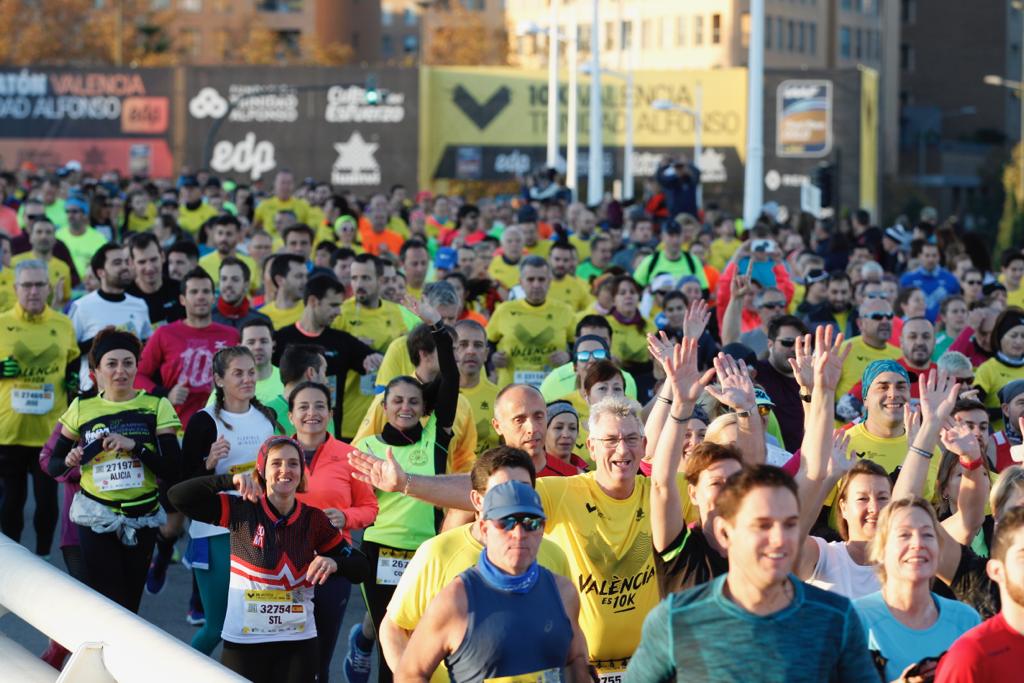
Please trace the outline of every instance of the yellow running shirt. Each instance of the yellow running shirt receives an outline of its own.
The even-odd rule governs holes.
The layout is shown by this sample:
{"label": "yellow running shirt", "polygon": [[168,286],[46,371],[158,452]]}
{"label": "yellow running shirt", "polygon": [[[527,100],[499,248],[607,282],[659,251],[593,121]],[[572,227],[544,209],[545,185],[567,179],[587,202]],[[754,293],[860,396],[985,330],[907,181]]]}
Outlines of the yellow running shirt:
{"label": "yellow running shirt", "polygon": [[[1011,367],[994,358],[990,358],[981,364],[975,371],[975,384],[985,392],[984,405],[990,409],[990,414],[995,415],[999,410],[1001,404],[998,395],[999,390],[1010,382],[1019,379],[1024,379],[1024,367]],[[992,421],[992,429],[997,430],[1002,429],[1003,418]]]}
{"label": "yellow running shirt", "polygon": [[899,347],[886,344],[879,350],[865,343],[862,336],[855,336],[844,344],[852,349],[844,362],[835,396],[840,397],[849,392],[852,387],[861,381],[864,370],[873,361],[886,359],[897,360],[902,356]]}
{"label": "yellow running shirt", "polygon": [[275,216],[281,211],[291,211],[295,214],[297,223],[304,223],[310,226],[309,219],[310,206],[305,200],[293,197],[286,200],[282,200],[275,196],[260,201],[256,208],[254,214],[254,222],[275,239],[279,239],[274,220]]}
{"label": "yellow running shirt", "polygon": [[[343,302],[340,315],[332,322],[332,327],[349,333],[373,348],[375,352],[383,353],[391,342],[408,331],[403,320],[401,307],[393,302],[382,300],[377,308],[371,309],[358,304],[354,297]],[[349,372],[345,382],[342,424],[342,438],[351,439],[355,435],[375,395],[376,373],[361,375]],[[379,429],[370,434],[380,434]]]}
{"label": "yellow running shirt", "polygon": [[271,301],[256,310],[271,319],[274,326],[274,330],[280,330],[299,321],[304,311],[304,303],[298,300],[296,304],[289,308],[278,308],[275,301]]}
{"label": "yellow running shirt", "polygon": [[403,335],[391,341],[388,345],[376,376],[376,383],[378,387],[386,387],[389,382],[396,377],[403,376],[415,377],[415,366],[409,356],[407,342],[408,335]]}
{"label": "yellow running shirt", "polygon": [[560,280],[556,279],[552,280],[548,295],[550,300],[567,304],[575,314],[585,310],[593,300],[589,292],[589,288],[583,280],[573,275],[567,275]]}
{"label": "yellow running shirt", "polygon": [[519,271],[519,263],[510,264],[505,260],[503,256],[496,255],[492,260],[488,268],[488,273],[491,278],[495,280],[508,290],[514,287],[519,283],[520,276]]}
{"label": "yellow running shirt", "polygon": [[[407,566],[388,606],[387,614],[398,627],[408,631],[415,630],[431,601],[438,593],[461,573],[477,564],[483,547],[473,536],[471,530],[473,524],[468,524],[444,532],[422,543]],[[538,551],[538,563],[552,572],[571,579],[568,562],[564,553],[555,543],[543,538]],[[449,683],[443,663],[431,678],[431,683]]]}
{"label": "yellow running shirt", "polygon": [[[908,452],[908,444],[906,435],[894,438],[887,438],[876,436],[868,432],[866,423],[861,422],[847,430],[850,437],[849,452],[854,454],[858,458],[870,460],[882,466],[887,472],[892,473],[903,464]],[[937,445],[929,465],[929,469],[924,488],[924,498],[932,500],[942,453]]]}
{"label": "yellow running shirt", "polygon": [[494,407],[499,388],[481,374],[480,380],[476,387],[470,388],[460,388],[460,394],[471,406],[477,434],[477,443],[475,451],[477,456],[486,450],[499,445],[499,438],[492,425],[491,420],[494,414]]}
{"label": "yellow running shirt", "polygon": [[539,387],[546,375],[554,368],[549,359],[550,354],[567,350],[575,335],[575,315],[565,304],[553,300],[549,297],[542,305],[535,306],[524,300],[507,301],[498,305],[487,327],[488,340],[496,345],[498,351],[508,356],[508,366],[499,370],[497,385],[503,387],[513,383],[524,383]]}
{"label": "yellow running shirt", "polygon": [[0,380],[0,444],[39,447],[46,443],[57,420],[66,409],[68,399],[65,384],[66,367],[79,356],[72,323],[68,317],[47,306],[39,316],[29,316],[18,303],[0,316],[0,361],[13,356],[22,370],[18,377]]}
{"label": "yellow running shirt", "polygon": [[[219,269],[224,257],[218,251],[214,250],[199,259],[198,264],[203,270],[209,274],[215,283],[219,283]],[[236,253],[234,256],[248,267],[250,275],[250,283],[249,292],[256,292],[262,285],[262,272],[253,259],[246,254]]]}
{"label": "yellow running shirt", "polygon": [[537,480],[536,487],[547,516],[545,537],[555,542],[567,555],[571,572],[570,578],[579,590],[581,599],[580,624],[588,645],[591,660],[621,660],[632,656],[640,641],[642,624],[648,613],[660,601],[654,561],[649,509],[650,481],[649,477],[637,476],[633,493],[626,500],[616,500],[602,492],[592,473],[568,477],[545,477]]}
{"label": "yellow running shirt", "polygon": [[184,204],[179,205],[178,225],[193,236],[196,236],[202,225],[208,220],[218,215],[218,210],[202,201],[196,210],[191,210]]}
{"label": "yellow running shirt", "polygon": [[639,331],[636,324],[625,325],[621,323],[612,315],[605,316],[613,330],[611,352],[613,357],[621,363],[645,363],[651,361],[647,345],[646,334],[656,332],[654,325],[647,318],[643,319],[643,331]]}

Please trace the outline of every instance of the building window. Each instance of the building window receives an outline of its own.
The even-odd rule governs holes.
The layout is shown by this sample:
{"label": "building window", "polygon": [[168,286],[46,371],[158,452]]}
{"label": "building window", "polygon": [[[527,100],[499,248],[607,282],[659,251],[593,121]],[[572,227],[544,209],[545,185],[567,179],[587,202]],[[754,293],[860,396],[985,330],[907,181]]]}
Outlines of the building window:
{"label": "building window", "polygon": [[721,40],[721,15],[715,12],[712,16],[711,40],[712,44],[720,44]]}
{"label": "building window", "polygon": [[403,43],[403,48],[406,54],[412,54],[418,52],[418,40],[417,36],[413,35],[409,35],[404,38]]}
{"label": "building window", "polygon": [[353,50],[358,50],[360,45],[360,35],[358,31],[354,31],[351,35],[351,39],[350,43]]}
{"label": "building window", "polygon": [[913,46],[905,43],[900,45],[900,68],[902,71],[909,72],[914,70],[914,59],[915,55]]}
{"label": "building window", "polygon": [[806,25],[804,21],[800,21],[798,25],[798,30],[797,51],[800,53],[804,53],[806,44],[805,42],[806,36],[805,34],[806,30]]}
{"label": "building window", "polygon": [[393,23],[393,13],[389,10],[382,8],[381,13],[381,26],[391,26]]}
{"label": "building window", "polygon": [[703,21],[704,19],[702,15],[698,15],[694,17],[694,43],[697,47],[703,44]]}
{"label": "building window", "polygon": [[665,38],[666,30],[666,23],[662,21],[658,21],[654,23],[657,36],[657,46],[660,50],[666,47],[666,42]]}
{"label": "building window", "polygon": [[851,40],[851,29],[845,26],[840,28],[840,57],[847,59],[851,58],[852,49]]}
{"label": "building window", "polygon": [[687,17],[684,15],[676,17],[676,47],[686,47],[686,39]]}
{"label": "building window", "polygon": [[381,56],[386,59],[392,57],[394,48],[392,35],[384,34],[381,38]]}
{"label": "building window", "polygon": [[417,15],[410,8],[406,8],[403,12],[403,21],[406,26],[415,26],[417,23]]}
{"label": "building window", "polygon": [[604,49],[609,50],[614,49],[614,40],[615,34],[613,22],[605,22],[604,29],[605,38],[604,45]]}
{"label": "building window", "polygon": [[787,51],[793,52],[795,48],[795,20],[789,20],[787,27]]}
{"label": "building window", "polygon": [[648,48],[653,47],[653,43],[651,31],[652,27],[650,20],[643,20],[641,24],[641,33],[640,46],[643,48]]}
{"label": "building window", "polygon": [[858,60],[862,59],[863,55],[862,34],[862,30],[858,28],[855,33],[855,50],[854,54]]}
{"label": "building window", "polygon": [[816,55],[816,23],[809,23],[808,28],[808,53],[812,55]]}
{"label": "building window", "polygon": [[766,50],[770,50],[772,47],[772,42],[773,24],[771,16],[766,15],[765,40],[765,46]]}
{"label": "building window", "polygon": [[625,21],[621,23],[620,28],[621,37],[620,42],[621,49],[625,50],[632,47],[633,39],[633,25],[632,21]]}
{"label": "building window", "polygon": [[902,25],[911,25],[916,22],[917,6],[916,0],[901,0],[900,15]]}
{"label": "building window", "polygon": [[578,25],[578,32],[577,43],[580,51],[589,53],[591,40],[591,26],[588,24]]}

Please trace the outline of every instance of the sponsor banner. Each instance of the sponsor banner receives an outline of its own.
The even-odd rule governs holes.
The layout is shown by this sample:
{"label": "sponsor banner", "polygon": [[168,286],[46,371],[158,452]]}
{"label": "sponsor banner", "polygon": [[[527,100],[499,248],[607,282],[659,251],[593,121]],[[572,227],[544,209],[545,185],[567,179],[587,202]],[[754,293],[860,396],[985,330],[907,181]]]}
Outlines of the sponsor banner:
{"label": "sponsor banner", "polygon": [[167,137],[171,116],[171,69],[100,69],[88,70],[23,68],[0,70],[0,138],[108,138],[150,136]]}
{"label": "sponsor banner", "polygon": [[832,82],[824,80],[786,80],[778,86],[776,94],[777,115],[776,122],[776,154],[780,157],[826,157],[832,148]]}
{"label": "sponsor banner", "polygon": [[[484,67],[476,68],[421,68],[420,133],[420,181],[424,187],[437,180],[508,180],[543,163],[547,124],[547,72]],[[694,117],[682,111],[654,109],[653,102],[664,99],[683,107],[695,107],[695,88],[699,82],[703,91],[702,145],[712,170],[707,184],[724,183],[731,175],[740,183],[742,174],[739,168],[728,169],[728,160],[743,158],[746,132],[746,71],[740,68],[708,71],[642,71],[635,73],[634,144],[634,169],[638,178],[652,173],[662,153],[693,152],[695,125]],[[623,82],[606,76],[602,81],[603,139],[606,155],[604,170],[607,178],[620,176],[625,137],[626,89]],[[589,117],[589,78],[581,77],[578,86],[578,130],[580,174],[586,173]],[[564,146],[568,90],[565,81],[560,82],[561,141]]]}
{"label": "sponsor banner", "polygon": [[399,182],[415,187],[418,80],[416,69],[376,68],[377,102],[371,105],[366,89],[368,70],[356,68],[280,68],[220,67],[216,68],[191,68],[186,71],[185,104],[188,129],[186,163],[195,167],[207,165],[216,172],[247,182],[271,176],[279,169],[292,169],[300,178],[306,176],[366,195]]}
{"label": "sponsor banner", "polygon": [[177,173],[168,142],[159,138],[72,138],[27,138],[14,140],[0,138],[0,166],[14,169],[28,162],[40,168],[56,168],[71,160],[79,160],[84,170],[97,176],[114,169],[125,175],[145,175],[161,178],[174,177]]}

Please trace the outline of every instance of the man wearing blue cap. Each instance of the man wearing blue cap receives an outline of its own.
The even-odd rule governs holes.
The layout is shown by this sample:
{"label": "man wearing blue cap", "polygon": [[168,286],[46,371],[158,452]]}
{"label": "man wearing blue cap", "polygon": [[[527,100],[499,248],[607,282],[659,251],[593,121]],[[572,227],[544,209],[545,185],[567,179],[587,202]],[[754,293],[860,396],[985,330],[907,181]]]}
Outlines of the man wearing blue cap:
{"label": "man wearing blue cap", "polygon": [[1020,445],[1022,441],[1020,426],[1020,419],[1024,414],[1024,379],[1018,379],[1007,384],[999,390],[998,395],[1004,420],[1004,429],[995,432],[992,436],[996,448],[995,461],[992,465],[993,471],[998,472],[1015,463],[1011,455],[1011,447]]}
{"label": "man wearing blue cap", "polygon": [[67,226],[57,230],[56,238],[66,245],[69,251],[76,270],[80,278],[85,278],[92,256],[99,248],[109,240],[97,230],[89,225],[89,206],[85,200],[76,196],[65,201],[65,211],[68,219]]}
{"label": "man wearing blue cap", "polygon": [[493,486],[485,495],[480,525],[484,548],[476,566],[463,572],[434,598],[412,636],[400,662],[396,679],[427,682],[443,659],[453,682],[488,680],[562,680],[583,682],[590,680],[586,642],[578,625],[579,597],[571,582],[538,565],[537,555],[543,535],[546,516],[538,494],[526,482],[510,481]]}

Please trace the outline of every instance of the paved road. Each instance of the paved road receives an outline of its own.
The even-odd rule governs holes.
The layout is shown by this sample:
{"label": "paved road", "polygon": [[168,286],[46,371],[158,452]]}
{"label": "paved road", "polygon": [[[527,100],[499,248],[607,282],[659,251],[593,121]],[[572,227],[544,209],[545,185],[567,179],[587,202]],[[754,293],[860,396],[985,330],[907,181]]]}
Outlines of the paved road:
{"label": "paved road", "polygon": [[[189,642],[196,629],[184,620],[191,591],[191,573],[178,563],[169,568],[166,586],[159,595],[144,594],[140,611],[141,616],[181,640]],[[362,620],[365,608],[358,590],[353,589],[332,665],[331,683],[345,682],[345,678],[342,672],[342,662],[347,650],[346,636],[352,625]],[[0,632],[26,647],[31,652],[41,653],[47,648],[47,638],[13,614],[8,614],[0,617]],[[34,502],[31,497],[26,507],[26,527],[21,542],[28,547],[34,549],[35,539],[31,518]],[[56,542],[50,560],[53,565],[63,570],[64,564]],[[183,553],[185,544],[183,540],[179,545]],[[219,646],[213,656],[219,658]],[[140,671],[140,680],[144,680],[144,673]]]}

